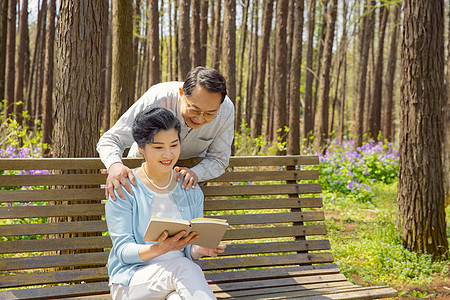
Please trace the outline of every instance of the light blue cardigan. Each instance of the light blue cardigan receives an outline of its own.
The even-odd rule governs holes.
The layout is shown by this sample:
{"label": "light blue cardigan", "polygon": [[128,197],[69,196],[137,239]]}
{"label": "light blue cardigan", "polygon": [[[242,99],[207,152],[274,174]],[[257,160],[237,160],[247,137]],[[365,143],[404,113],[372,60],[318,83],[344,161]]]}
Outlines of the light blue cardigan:
{"label": "light blue cardigan", "polygon": [[[151,217],[150,210],[153,197],[153,192],[145,186],[136,174],[136,168],[132,171],[136,179],[136,186],[132,185],[127,179],[134,194],[130,194],[121,186],[125,199],[121,199],[116,193],[116,202],[109,198],[105,206],[106,219],[109,232],[113,245],[109,257],[107,266],[110,279],[110,285],[117,284],[128,285],[138,266],[152,262],[150,260],[147,262],[142,260],[139,256],[139,248],[145,245],[156,243],[143,241],[144,235]],[[181,188],[181,180],[175,188],[173,195],[183,219],[189,220],[203,216],[203,206],[204,196],[199,186],[194,189],[185,190]],[[192,260],[190,253],[191,244],[184,249],[185,256]]]}

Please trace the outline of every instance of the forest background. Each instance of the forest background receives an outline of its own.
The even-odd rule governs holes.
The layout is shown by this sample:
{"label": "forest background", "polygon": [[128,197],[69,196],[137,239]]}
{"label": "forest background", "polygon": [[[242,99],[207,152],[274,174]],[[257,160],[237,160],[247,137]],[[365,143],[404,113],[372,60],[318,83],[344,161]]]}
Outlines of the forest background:
{"label": "forest background", "polygon": [[[385,0],[294,0],[233,0],[118,0],[110,1],[0,0],[0,93],[6,101],[2,102],[1,148],[3,157],[20,156],[24,148],[34,155],[62,157],[95,157],[98,138],[152,85],[160,82],[183,79],[189,70],[200,64],[221,70],[227,80],[228,94],[236,106],[236,130],[235,155],[298,154],[320,153],[321,159],[321,182],[325,189],[355,196],[352,201],[368,203],[376,198],[366,187],[372,179],[387,184],[397,184],[399,153],[395,150],[402,147],[402,130],[406,127],[412,130],[402,117],[407,88],[402,60],[408,35],[405,28],[409,19],[416,16],[415,12],[404,8],[414,1]],[[440,159],[443,172],[435,175],[449,202],[450,178],[450,120],[448,96],[438,96],[432,111],[418,110],[420,116],[439,114],[438,125],[428,126],[430,134],[422,132],[425,140],[437,140],[441,145],[426,150],[428,156]],[[435,1],[442,6],[429,8],[438,12],[434,25],[442,42],[442,51],[429,53],[437,70],[442,71],[442,95],[450,94],[450,7],[444,1]],[[358,176],[335,172],[347,163],[358,167],[358,159],[366,164]],[[396,152],[394,166],[378,159]],[[430,253],[443,253],[437,241],[434,249],[414,249]],[[348,158],[332,168],[331,158],[338,156]],[[367,156],[357,156],[371,152],[382,155]],[[418,181],[410,174],[405,180]],[[424,83],[433,78],[422,76]],[[442,135],[434,139],[436,129]],[[440,210],[433,206],[430,213]],[[339,174],[339,178],[331,178],[333,174]],[[424,154],[420,148],[415,154]]]}

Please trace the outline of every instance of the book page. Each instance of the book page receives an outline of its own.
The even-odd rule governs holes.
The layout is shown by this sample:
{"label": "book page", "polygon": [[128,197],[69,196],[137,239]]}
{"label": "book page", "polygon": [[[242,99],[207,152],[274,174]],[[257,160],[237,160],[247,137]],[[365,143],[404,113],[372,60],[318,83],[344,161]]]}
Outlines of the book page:
{"label": "book page", "polygon": [[186,232],[185,237],[190,232],[191,228],[189,222],[185,220],[179,219],[174,219],[162,217],[152,216],[143,239],[145,241],[157,241],[161,234],[167,229],[169,236],[177,235],[176,234],[183,230],[187,231]]}
{"label": "book page", "polygon": [[203,222],[199,220],[195,221],[193,220],[191,227],[192,227],[191,231],[195,231],[199,234],[199,238],[193,242],[193,244],[213,249],[216,249],[223,237],[228,228],[228,223],[224,222],[217,222],[205,221]]}

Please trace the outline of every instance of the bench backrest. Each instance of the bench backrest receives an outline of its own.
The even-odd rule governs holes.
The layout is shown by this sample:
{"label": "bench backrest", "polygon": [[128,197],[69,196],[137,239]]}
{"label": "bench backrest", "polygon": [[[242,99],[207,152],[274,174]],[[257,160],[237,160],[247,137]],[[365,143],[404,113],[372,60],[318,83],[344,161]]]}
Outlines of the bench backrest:
{"label": "bench backrest", "polygon": [[[87,283],[86,288],[92,289],[91,293],[108,292],[106,264],[111,241],[107,234],[106,222],[101,217],[104,213],[104,191],[101,186],[106,180],[102,164],[98,158],[77,159],[0,159],[0,170],[16,170],[8,173],[17,173],[23,170],[52,170],[52,174],[27,173],[20,175],[1,175],[0,186],[12,189],[0,191],[0,240],[0,273],[15,273],[10,276],[3,276],[0,282],[0,289],[20,287],[48,286],[66,283]],[[323,236],[327,233],[325,225],[319,222],[324,220],[324,213],[316,208],[322,207],[322,199],[316,195],[321,192],[317,170],[301,170],[300,165],[318,165],[318,158],[314,156],[276,156],[270,157],[231,157],[229,170],[219,178],[212,180],[202,188],[205,195],[204,214],[227,219],[230,227],[223,240],[228,244],[225,254],[216,259],[202,258],[198,263],[207,274],[208,279],[213,281],[215,272],[233,271],[242,269],[267,268],[268,272],[275,266],[309,265],[331,263],[333,259],[331,253],[322,251],[330,249],[328,240],[311,236]],[[129,167],[139,167],[141,159],[123,159]],[[240,276],[238,272],[230,272],[230,276]],[[303,179],[313,183],[300,183]],[[193,164],[192,160],[185,165]]]}

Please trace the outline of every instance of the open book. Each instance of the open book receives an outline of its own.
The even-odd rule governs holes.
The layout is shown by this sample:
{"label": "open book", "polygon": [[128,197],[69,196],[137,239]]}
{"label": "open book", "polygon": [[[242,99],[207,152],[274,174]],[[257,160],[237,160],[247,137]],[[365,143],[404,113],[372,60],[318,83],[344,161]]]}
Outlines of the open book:
{"label": "open book", "polygon": [[145,241],[157,241],[161,234],[167,229],[169,236],[175,235],[184,229],[187,233],[183,236],[187,236],[191,231],[195,231],[200,236],[192,243],[197,245],[213,249],[216,249],[223,237],[228,227],[228,223],[225,220],[213,218],[197,218],[190,221],[179,219],[175,219],[156,216],[152,216],[143,239]]}

